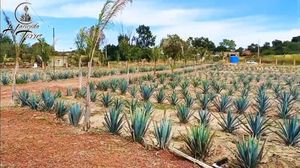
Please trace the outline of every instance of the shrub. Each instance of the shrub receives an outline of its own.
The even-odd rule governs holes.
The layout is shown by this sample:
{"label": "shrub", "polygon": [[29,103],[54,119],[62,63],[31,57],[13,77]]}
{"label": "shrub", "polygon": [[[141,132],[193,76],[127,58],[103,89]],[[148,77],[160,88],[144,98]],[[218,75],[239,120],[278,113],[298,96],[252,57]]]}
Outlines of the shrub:
{"label": "shrub", "polygon": [[300,124],[298,118],[295,116],[290,119],[285,119],[283,122],[283,124],[279,122],[277,124],[280,130],[275,133],[284,141],[286,145],[293,146],[297,145],[300,141]]}
{"label": "shrub", "polygon": [[111,107],[107,113],[106,112],[104,118],[105,122],[103,123],[104,125],[110,133],[115,134],[119,134],[119,133],[123,126],[123,119],[124,115],[122,115],[122,110],[119,108],[113,107],[112,109]]}
{"label": "shrub", "polygon": [[112,102],[112,97],[109,93],[108,91],[107,93],[102,95],[101,100],[101,101],[105,108],[106,106],[106,108],[109,107]]}
{"label": "shrub", "polygon": [[52,110],[54,106],[55,100],[56,99],[54,95],[52,94],[50,90],[44,90],[41,95],[42,103],[43,110],[48,111]]}
{"label": "shrub", "polygon": [[202,125],[198,125],[200,126],[196,126],[192,127],[190,131],[188,131],[187,135],[184,136],[184,140],[186,145],[187,145],[188,149],[193,156],[194,157],[198,159],[203,160],[209,155],[211,147],[212,147],[212,140],[214,135],[215,134],[211,133],[210,129]]}
{"label": "shrub", "polygon": [[9,75],[7,73],[3,73],[2,75],[1,73],[1,83],[4,85],[8,85],[10,82],[11,81]]}
{"label": "shrub", "polygon": [[165,93],[163,88],[161,88],[156,96],[156,98],[157,102],[161,104],[162,102],[163,104],[163,100],[164,101],[166,97],[165,98]]}
{"label": "shrub", "polygon": [[122,95],[126,94],[129,84],[128,84],[127,80],[123,79],[120,81],[119,87]]}
{"label": "shrub", "polygon": [[247,97],[242,97],[237,99],[233,102],[233,103],[237,113],[242,114],[244,114],[247,110],[249,107],[250,106],[249,101]]}
{"label": "shrub", "polygon": [[219,114],[221,119],[216,118],[218,119],[218,123],[222,128],[225,132],[232,133],[236,130],[238,129],[238,128],[241,124],[238,116],[234,116],[231,111],[228,111],[226,115]]}
{"label": "shrub", "polygon": [[147,131],[150,124],[151,116],[146,113],[145,110],[139,109],[138,107],[131,115],[131,121],[130,123],[127,119],[129,129],[130,129],[131,134],[133,141],[140,143],[143,143],[144,141],[144,137]]}
{"label": "shrub", "polygon": [[187,123],[189,119],[193,114],[193,112],[189,109],[191,108],[189,108],[185,105],[178,105],[176,108],[177,112],[177,116],[179,119],[181,123]]}
{"label": "shrub", "polygon": [[270,120],[265,117],[266,116],[261,116],[258,112],[255,116],[250,115],[249,114],[247,118],[246,116],[247,123],[242,123],[244,126],[246,131],[253,137],[259,138],[268,128],[271,125],[267,122]]}
{"label": "shrub", "polygon": [[169,145],[170,141],[172,137],[172,121],[167,119],[164,117],[160,122],[160,124],[157,123],[157,121],[154,125],[154,133],[160,149],[167,149]]}
{"label": "shrub", "polygon": [[28,104],[29,95],[29,91],[25,90],[21,90],[23,91],[19,91],[18,94],[18,98],[21,103],[21,106],[27,106]]}
{"label": "shrub", "polygon": [[79,123],[82,116],[82,110],[80,106],[80,104],[73,104],[70,108],[69,118],[70,124],[74,125],[73,126],[77,127]]}
{"label": "shrub", "polygon": [[149,100],[153,93],[155,89],[153,86],[141,85],[140,88],[140,92],[142,97],[144,101],[149,101]]}
{"label": "shrub", "polygon": [[198,114],[199,112],[199,123],[204,126],[208,126],[210,121],[211,121],[211,113],[207,110],[199,110]]}
{"label": "shrub", "polygon": [[58,101],[55,105],[54,110],[55,108],[55,113],[57,118],[62,119],[63,119],[63,118],[68,111],[68,108],[64,101]]}
{"label": "shrub", "polygon": [[214,105],[218,112],[227,112],[231,105],[231,101],[230,97],[226,95],[222,95],[221,98],[219,98],[213,102]]}
{"label": "shrub", "polygon": [[233,152],[235,156],[236,160],[236,166],[246,168],[257,168],[259,164],[263,158],[264,154],[263,155],[264,150],[265,142],[260,148],[259,141],[252,137],[250,137],[249,140],[244,140],[236,144],[237,151],[235,151]]}

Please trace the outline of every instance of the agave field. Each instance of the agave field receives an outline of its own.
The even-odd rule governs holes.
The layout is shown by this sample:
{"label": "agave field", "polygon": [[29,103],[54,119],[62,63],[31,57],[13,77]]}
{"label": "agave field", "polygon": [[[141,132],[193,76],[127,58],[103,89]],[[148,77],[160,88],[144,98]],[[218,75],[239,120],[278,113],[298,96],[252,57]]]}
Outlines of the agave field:
{"label": "agave field", "polygon": [[[39,111],[53,113],[57,119],[70,124],[79,129],[83,121],[84,103],[88,86],[91,90],[92,111],[91,124],[92,129],[106,131],[132,141],[160,150],[168,150],[170,146],[210,165],[225,158],[229,159],[224,167],[300,167],[300,97],[300,68],[296,67],[261,65],[237,65],[214,64],[204,66],[188,67],[171,73],[167,67],[160,67],[160,71],[154,75],[150,68],[144,70],[133,68],[125,78],[114,74],[128,73],[122,69],[106,71],[94,70],[93,77],[101,80],[94,80],[87,86],[80,88],[76,86],[67,86],[62,89],[56,89],[40,88],[41,91],[34,91],[23,89],[18,89],[18,101],[21,107]],[[49,72],[45,74],[48,80],[61,81],[60,79],[77,78],[77,74],[73,72],[64,72],[53,74]],[[41,80],[39,73],[25,73],[20,76],[20,80],[33,81]],[[1,79],[3,85],[10,84],[10,75],[2,72]],[[132,73],[147,72],[142,75],[132,75]],[[110,77],[102,80],[102,76],[110,75]]]}

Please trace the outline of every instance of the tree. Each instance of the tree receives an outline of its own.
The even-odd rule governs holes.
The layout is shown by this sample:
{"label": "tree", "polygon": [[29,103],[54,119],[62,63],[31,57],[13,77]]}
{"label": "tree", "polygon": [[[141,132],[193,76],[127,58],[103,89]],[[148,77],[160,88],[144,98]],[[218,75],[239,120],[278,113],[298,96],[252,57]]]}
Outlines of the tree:
{"label": "tree", "polygon": [[173,35],[168,35],[167,38],[163,39],[162,39],[161,43],[161,47],[163,50],[164,54],[165,54],[170,58],[172,59],[173,63],[174,64],[170,64],[172,69],[172,74],[176,64],[176,60],[177,60],[179,56],[182,51],[181,46],[182,48],[183,40],[176,34]]}
{"label": "tree", "polygon": [[85,30],[83,34],[86,45],[86,50],[88,54],[89,59],[88,66],[88,71],[86,83],[87,92],[86,97],[86,101],[84,119],[84,130],[86,130],[87,131],[90,127],[90,118],[91,112],[90,101],[90,88],[89,86],[93,60],[96,50],[99,49],[100,42],[104,39],[104,34],[103,30],[107,28],[107,26],[111,21],[111,19],[129,3],[132,1],[130,0],[106,0],[98,16],[98,22],[93,26]]}
{"label": "tree", "polygon": [[220,45],[222,49],[226,49],[226,51],[230,51],[235,50],[236,45],[234,40],[224,39],[223,40],[223,41],[219,43],[219,47]]}
{"label": "tree", "polygon": [[76,54],[78,58],[79,75],[79,87],[81,90],[82,86],[82,55],[85,55],[86,53],[87,43],[86,45],[85,38],[84,29],[80,29],[79,33],[76,36],[75,40],[76,50]]}
{"label": "tree", "polygon": [[242,54],[244,50],[244,48],[242,47],[240,47],[235,51],[240,53],[238,54],[241,55],[242,55]]}
{"label": "tree", "polygon": [[300,36],[295,36],[297,37],[293,37],[291,41],[292,42],[300,42]]}
{"label": "tree", "polygon": [[130,58],[131,52],[130,40],[129,36],[122,34],[121,33],[118,37],[118,44],[119,56],[120,60],[124,61],[128,60],[129,56]]}
{"label": "tree", "polygon": [[15,55],[14,45],[12,39],[8,36],[1,33],[0,34],[0,62],[4,62],[6,58],[13,58]]}
{"label": "tree", "polygon": [[207,38],[203,37],[197,38],[199,37],[194,38],[192,37],[188,37],[190,38],[186,41],[189,43],[194,47],[200,48],[204,48],[210,51],[213,51],[215,48],[215,44]]}
{"label": "tree", "polygon": [[39,41],[35,43],[31,46],[31,53],[32,53],[34,58],[37,58],[35,57],[39,56],[41,57],[43,62],[47,63],[49,61],[50,57],[53,53],[53,47],[48,44],[45,40],[46,39],[42,38],[37,40]]}
{"label": "tree", "polygon": [[279,55],[283,54],[284,50],[283,52],[283,44],[281,40],[276,40],[272,41],[272,47],[276,55]]}
{"label": "tree", "polygon": [[252,53],[256,53],[258,50],[257,44],[252,43],[247,47],[247,51],[248,50]]}
{"label": "tree", "polygon": [[136,31],[138,35],[138,37],[134,37],[137,47],[138,46],[142,48],[147,48],[151,47],[155,45],[155,41],[156,37],[152,35],[152,33],[149,26],[141,25],[136,29]]}
{"label": "tree", "polygon": [[119,59],[119,55],[118,51],[119,53],[118,49],[119,50],[118,46],[111,44],[109,44],[104,47],[104,52],[107,52],[107,59],[110,61],[117,61],[115,60],[119,61],[120,57]]}
{"label": "tree", "polygon": [[157,62],[160,58],[161,56],[161,49],[158,47],[156,47],[152,49],[152,55],[151,60],[154,61],[154,76],[156,74]]}

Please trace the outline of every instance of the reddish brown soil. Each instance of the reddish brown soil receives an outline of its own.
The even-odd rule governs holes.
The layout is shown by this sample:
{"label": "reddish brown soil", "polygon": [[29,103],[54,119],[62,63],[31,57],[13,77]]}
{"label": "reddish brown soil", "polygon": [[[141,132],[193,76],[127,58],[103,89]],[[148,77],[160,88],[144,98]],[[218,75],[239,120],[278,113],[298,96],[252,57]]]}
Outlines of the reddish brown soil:
{"label": "reddish brown soil", "polygon": [[198,167],[191,163],[173,155],[165,151],[147,150],[142,146],[120,137],[107,134],[103,132],[97,133],[86,133],[82,132],[76,128],[57,122],[51,114],[39,112],[34,112],[30,110],[22,108],[5,108],[1,110],[1,153],[0,151],[1,162],[0,167],[111,167],[170,167]]}

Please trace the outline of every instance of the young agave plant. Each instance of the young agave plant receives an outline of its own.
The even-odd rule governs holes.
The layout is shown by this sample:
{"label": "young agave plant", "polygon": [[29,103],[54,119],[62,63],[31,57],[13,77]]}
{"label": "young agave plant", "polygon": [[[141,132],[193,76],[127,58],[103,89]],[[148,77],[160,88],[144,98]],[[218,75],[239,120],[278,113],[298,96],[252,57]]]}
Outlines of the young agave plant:
{"label": "young agave plant", "polygon": [[73,94],[72,95],[73,90],[72,92],[72,87],[68,87],[67,90],[67,95],[65,96],[72,96]]}
{"label": "young agave plant", "polygon": [[298,100],[298,99],[300,95],[299,91],[298,91],[297,87],[290,87],[290,92],[293,98],[291,98],[295,101]]}
{"label": "young agave plant", "polygon": [[138,105],[138,101],[135,99],[131,99],[131,101],[126,101],[126,107],[130,113],[132,113],[137,109]]}
{"label": "young agave plant", "polygon": [[170,101],[171,105],[176,106],[179,102],[178,96],[177,95],[175,91],[173,91],[172,96],[171,94]]}
{"label": "young agave plant", "polygon": [[214,135],[214,133],[211,133],[210,129],[209,128],[202,125],[198,125],[200,126],[196,126],[192,127],[190,131],[184,136],[183,136],[185,143],[188,148],[188,149],[193,156],[194,157],[198,159],[203,160],[209,155],[212,146],[212,142]]}
{"label": "young agave plant", "polygon": [[228,111],[226,115],[220,114],[220,118],[222,119],[218,119],[217,117],[214,118],[217,118],[218,122],[218,123],[222,128],[225,132],[232,133],[236,130],[238,129],[241,124],[239,117],[237,116],[238,115],[234,116],[231,111]]}
{"label": "young agave plant", "polygon": [[190,96],[190,93],[188,89],[184,89],[182,90],[181,91],[182,95],[185,99],[187,96]]}
{"label": "young agave plant", "polygon": [[2,75],[1,73],[1,83],[4,85],[8,85],[10,82],[10,78],[8,74],[7,73],[3,73]]}
{"label": "young agave plant", "polygon": [[219,98],[213,102],[214,105],[218,112],[227,112],[231,105],[231,101],[230,97],[226,95],[222,95],[221,98]]}
{"label": "young agave plant", "polygon": [[123,121],[124,115],[122,114],[122,110],[115,107],[112,108],[111,107],[107,113],[106,112],[104,118],[105,122],[103,122],[104,125],[110,133],[115,134],[119,134],[121,129],[122,129],[123,125]]}
{"label": "young agave plant", "polygon": [[109,107],[113,100],[111,95],[110,95],[108,91],[107,93],[102,95],[101,100],[101,101],[105,108],[106,106],[106,108]]}
{"label": "young agave plant", "polygon": [[160,124],[157,123],[157,121],[154,125],[154,132],[156,139],[158,143],[159,148],[164,150],[168,148],[170,141],[172,137],[172,121],[167,119],[165,116],[164,117],[160,122]]}
{"label": "young agave plant", "polygon": [[199,110],[199,119],[198,119],[200,124],[204,126],[209,126],[209,122],[211,121],[211,113],[207,110]]}
{"label": "young agave plant", "polygon": [[193,112],[189,109],[191,108],[189,108],[185,105],[179,105],[176,107],[177,111],[177,117],[178,117],[180,122],[183,123],[187,123],[189,119],[193,114]]}
{"label": "young agave plant", "polygon": [[178,85],[178,83],[174,81],[172,82],[170,82],[169,85],[170,86],[172,90],[175,90]]}
{"label": "young agave plant", "polygon": [[273,87],[274,95],[275,93],[275,98],[278,98],[282,89],[282,87],[278,84],[276,85],[274,85]]}
{"label": "young agave plant", "polygon": [[100,81],[97,85],[97,89],[105,91],[107,91],[110,85],[109,81],[105,80],[104,81]]}
{"label": "young agave plant", "polygon": [[60,89],[56,91],[54,95],[55,99],[58,98],[62,97],[62,93]]}
{"label": "young agave plant", "polygon": [[90,98],[92,102],[96,102],[97,98],[97,92],[95,91],[91,91],[90,96]]}
{"label": "young agave plant", "polygon": [[277,98],[278,102],[277,109],[278,109],[278,113],[279,117],[285,119],[289,117],[291,115],[292,111],[293,103],[294,103],[292,95],[289,93],[284,91],[280,94],[279,95],[278,100]]}
{"label": "young agave plant", "polygon": [[236,165],[237,167],[250,168],[257,168],[264,156],[264,151],[265,141],[262,146],[259,145],[259,141],[256,139],[252,137],[250,137],[249,140],[244,140],[240,142],[238,142],[236,146],[237,150],[232,153],[235,155],[236,161]]}
{"label": "young agave plant", "polygon": [[210,105],[212,101],[215,97],[215,95],[207,94],[203,94],[203,95],[199,93],[196,95],[198,102],[199,100],[200,105],[202,110],[208,110]]}
{"label": "young agave plant", "polygon": [[217,94],[221,93],[222,90],[226,88],[226,85],[221,83],[215,82],[213,80],[212,85],[212,87],[215,91]]}
{"label": "young agave plant", "polygon": [[39,96],[38,98],[35,94],[31,94],[28,100],[28,104],[30,108],[34,110],[38,110],[40,102]]}
{"label": "young agave plant", "polygon": [[127,80],[123,79],[120,81],[119,87],[122,95],[125,95],[128,89],[129,84],[128,84]]}
{"label": "young agave plant", "polygon": [[116,98],[113,102],[113,104],[114,108],[119,110],[123,110],[124,105],[125,103],[122,99]]}
{"label": "young agave plant", "polygon": [[270,110],[271,106],[270,99],[265,93],[264,91],[259,91],[258,95],[255,100],[256,101],[256,105],[255,103],[254,108],[258,114],[259,113],[261,115],[266,115],[266,113]]}
{"label": "young agave plant", "polygon": [[42,103],[43,109],[43,110],[48,111],[52,110],[53,106],[54,108],[55,98],[56,100],[55,95],[52,94],[50,90],[45,90],[43,91],[42,92],[41,97],[43,104]]}
{"label": "young agave plant", "polygon": [[82,116],[82,110],[80,106],[80,104],[73,104],[70,108],[69,118],[70,124],[76,127],[79,125],[80,120]]}
{"label": "young agave plant", "polygon": [[21,103],[21,106],[27,106],[28,104],[29,95],[29,91],[25,90],[21,90],[23,91],[19,91],[18,94],[18,98]]}
{"label": "young agave plant", "polygon": [[277,124],[279,128],[279,131],[275,132],[285,143],[285,144],[289,146],[293,146],[297,145],[300,141],[300,124],[298,118],[295,116],[290,119],[285,119],[283,122],[283,123],[278,122]]}
{"label": "young agave plant", "polygon": [[240,114],[244,114],[246,112],[250,105],[249,101],[247,97],[241,97],[237,99],[233,102],[233,104],[235,108],[237,113]]}
{"label": "young agave plant", "polygon": [[269,122],[269,118],[268,120],[265,116],[261,116],[258,112],[255,116],[250,115],[249,114],[247,118],[246,116],[247,123],[241,123],[244,125],[245,129],[252,137],[259,138],[262,134],[266,132],[266,131],[270,125]]}
{"label": "young agave plant", "polygon": [[155,89],[153,86],[141,85],[140,88],[140,92],[142,97],[144,101],[149,101]]}
{"label": "young agave plant", "polygon": [[164,101],[166,97],[165,98],[165,93],[163,88],[161,88],[156,96],[157,103],[161,103],[160,104],[164,102],[162,101]]}
{"label": "young agave plant", "polygon": [[209,82],[205,80],[203,81],[202,82],[202,88],[201,89],[203,94],[207,94],[209,92],[210,86]]}
{"label": "young agave plant", "polygon": [[68,111],[68,108],[65,102],[63,101],[58,101],[55,105],[54,107],[57,120],[58,119],[63,119],[63,118]]}
{"label": "young agave plant", "polygon": [[137,89],[134,85],[132,88],[131,86],[130,93],[131,97],[132,95],[132,98],[136,98],[137,94]]}
{"label": "young agave plant", "polygon": [[243,88],[241,92],[241,97],[248,97],[249,95],[250,89],[250,85],[249,87]]}
{"label": "young agave plant", "polygon": [[189,85],[190,85],[190,81],[188,80],[184,80],[181,84],[180,82],[180,86],[182,90],[184,90],[188,89]]}
{"label": "young agave plant", "polygon": [[117,92],[116,91],[119,85],[119,80],[117,79],[112,79],[110,82],[110,86],[113,92]]}
{"label": "young agave plant", "polygon": [[34,82],[39,80],[40,78],[39,74],[36,73],[31,76],[31,81]]}
{"label": "young agave plant", "polygon": [[188,108],[191,108],[193,106],[194,102],[194,100],[192,96],[189,95],[184,98],[185,104]]}
{"label": "young agave plant", "polygon": [[149,115],[143,110],[138,108],[137,110],[132,113],[131,114],[131,122],[128,121],[128,118],[127,120],[128,126],[130,130],[133,141],[140,143],[143,143],[144,141],[144,137],[149,127],[151,119],[151,115]]}

